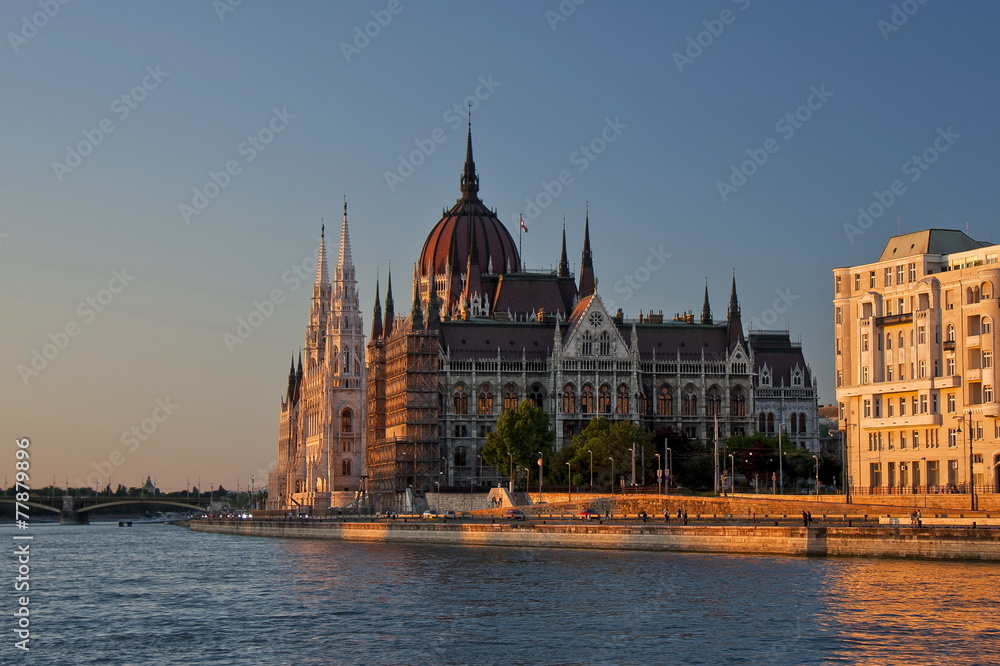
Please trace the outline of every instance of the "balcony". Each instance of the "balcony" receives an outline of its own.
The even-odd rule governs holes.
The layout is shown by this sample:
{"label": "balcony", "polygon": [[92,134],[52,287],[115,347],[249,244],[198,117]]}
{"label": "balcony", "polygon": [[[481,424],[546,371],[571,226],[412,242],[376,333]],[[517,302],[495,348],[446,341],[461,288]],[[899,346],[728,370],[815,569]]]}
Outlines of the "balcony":
{"label": "balcony", "polygon": [[891,315],[876,318],[875,325],[880,327],[912,323],[913,319],[913,312],[901,314]]}
{"label": "balcony", "polygon": [[956,348],[956,341],[944,341],[943,344],[943,351],[954,351]]}
{"label": "balcony", "polygon": [[942,415],[938,414],[921,414],[907,416],[880,418],[862,419],[861,426],[864,429],[905,428],[936,426],[942,426]]}

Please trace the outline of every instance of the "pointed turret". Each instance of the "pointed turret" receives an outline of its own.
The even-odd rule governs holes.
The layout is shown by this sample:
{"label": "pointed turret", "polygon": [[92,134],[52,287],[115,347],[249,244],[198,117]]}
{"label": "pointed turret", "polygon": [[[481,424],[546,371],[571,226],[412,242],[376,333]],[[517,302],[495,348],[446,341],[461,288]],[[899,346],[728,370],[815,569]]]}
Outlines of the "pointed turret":
{"label": "pointed turret", "polygon": [[566,237],[565,218],[564,218],[563,223],[561,252],[557,275],[560,277],[569,277],[570,271],[567,253]]}
{"label": "pointed turret", "polygon": [[347,203],[346,196],[343,205],[343,215],[340,239],[340,245],[338,253],[338,261],[335,273],[335,278],[338,282],[355,281],[355,275],[350,242],[347,212]]}
{"label": "pointed turret", "polygon": [[585,233],[583,250],[581,264],[579,288],[579,297],[582,299],[588,296],[593,295],[596,291],[596,282],[594,274],[592,255],[589,234],[589,206],[588,204],[585,220]]}
{"label": "pointed turret", "polygon": [[478,201],[479,181],[476,172],[473,157],[471,130],[471,108],[470,106],[468,118],[467,152],[463,175],[460,182],[462,197],[463,200],[473,200]]}
{"label": "pointed turret", "polygon": [[290,398],[293,396],[296,382],[295,357],[293,353],[291,360],[290,370],[288,378],[287,397]]}
{"label": "pointed turret", "polygon": [[426,325],[428,330],[435,330],[439,328],[440,318],[440,301],[436,284],[432,281],[430,288],[430,295],[427,308]]}
{"label": "pointed turret", "polygon": [[378,276],[377,275],[376,284],[376,289],[372,325],[371,339],[376,340],[382,337],[383,327],[382,313],[380,301],[380,289]]}
{"label": "pointed turret", "polygon": [[410,316],[410,331],[415,331],[423,328],[423,315],[420,297],[420,290],[416,287],[419,283],[419,277],[415,268],[414,275],[414,280],[413,299]]}
{"label": "pointed turret", "polygon": [[713,318],[710,306],[707,280],[706,280],[703,305],[701,316],[701,324],[713,324]]}
{"label": "pointed turret", "polygon": [[730,300],[727,315],[727,339],[730,351],[743,342],[743,333],[740,309],[736,290],[735,271],[733,273]]}
{"label": "pointed turret", "polygon": [[392,335],[395,315],[394,310],[394,305],[392,293],[391,270],[391,264],[390,264],[387,281],[388,280],[386,297],[385,302],[385,321],[383,329],[383,336],[388,339]]}
{"label": "pointed turret", "polygon": [[314,291],[319,287],[330,284],[330,280],[327,263],[327,257],[325,243],[325,224],[321,224],[321,234],[317,259],[317,270]]}

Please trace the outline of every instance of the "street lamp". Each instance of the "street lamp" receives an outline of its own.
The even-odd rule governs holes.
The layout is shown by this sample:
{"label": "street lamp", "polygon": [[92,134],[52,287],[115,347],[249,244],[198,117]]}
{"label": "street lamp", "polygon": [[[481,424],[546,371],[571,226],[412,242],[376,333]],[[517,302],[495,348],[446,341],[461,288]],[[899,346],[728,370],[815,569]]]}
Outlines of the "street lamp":
{"label": "street lamp", "polygon": [[539,487],[539,501],[541,501],[542,488],[543,468],[543,463],[544,461],[542,452],[538,452],[538,457],[539,477],[538,481]]}
{"label": "street lamp", "polygon": [[437,511],[440,511],[440,483],[439,481],[435,481],[437,500]]}
{"label": "street lamp", "polygon": [[735,471],[734,458],[734,454],[727,454],[731,461],[730,472],[730,477],[732,486],[735,492]]}
{"label": "street lamp", "polygon": [[612,498],[614,495],[614,484],[615,480],[614,475],[614,462],[613,457],[608,457],[611,462],[611,492]]}
{"label": "street lamp", "polygon": [[568,481],[567,479],[569,500],[572,501],[572,488],[571,467],[571,463],[567,461],[568,473]]}
{"label": "street lamp", "polygon": [[510,494],[513,495],[514,491],[513,466],[513,455],[510,451],[508,455],[510,459],[509,489]]}
{"label": "street lamp", "polygon": [[658,492],[662,493],[662,480],[663,474],[662,463],[662,459],[661,454],[655,453],[654,455],[657,459],[657,470]]}
{"label": "street lamp", "polygon": [[673,467],[672,460],[672,450],[670,447],[666,447],[665,450],[667,454],[667,468],[665,472],[665,477],[666,487],[669,491],[670,486],[671,488]]}
{"label": "street lamp", "polygon": [[783,495],[783,463],[782,434],[783,426],[786,425],[782,422],[777,425],[779,426],[778,433],[779,470],[779,490]]}
{"label": "street lamp", "polygon": [[[965,434],[966,446],[969,457],[969,473],[968,473],[970,496],[970,509],[976,510],[977,503],[976,503],[974,479],[974,457],[970,440],[971,422],[971,410],[966,410],[965,416],[955,417],[962,422],[966,429]],[[963,429],[960,425],[959,432]]]}
{"label": "street lamp", "polygon": [[819,493],[819,457],[816,455],[812,455],[815,461],[815,467],[816,489],[815,493],[818,497]]}

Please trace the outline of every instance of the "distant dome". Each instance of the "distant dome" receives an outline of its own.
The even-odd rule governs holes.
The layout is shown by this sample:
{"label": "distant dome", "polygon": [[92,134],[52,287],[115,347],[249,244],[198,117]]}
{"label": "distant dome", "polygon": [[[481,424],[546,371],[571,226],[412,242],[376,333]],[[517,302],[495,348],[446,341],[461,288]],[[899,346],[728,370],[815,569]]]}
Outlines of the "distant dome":
{"label": "distant dome", "polygon": [[460,183],[461,197],[433,228],[425,241],[418,264],[420,276],[424,278],[445,274],[450,259],[455,274],[465,274],[472,248],[470,238],[474,239],[474,248],[482,270],[487,271],[491,265],[494,274],[521,271],[520,259],[513,240],[506,228],[493,212],[484,205],[478,196],[479,182],[473,159],[470,123],[467,141],[467,152],[464,170]]}

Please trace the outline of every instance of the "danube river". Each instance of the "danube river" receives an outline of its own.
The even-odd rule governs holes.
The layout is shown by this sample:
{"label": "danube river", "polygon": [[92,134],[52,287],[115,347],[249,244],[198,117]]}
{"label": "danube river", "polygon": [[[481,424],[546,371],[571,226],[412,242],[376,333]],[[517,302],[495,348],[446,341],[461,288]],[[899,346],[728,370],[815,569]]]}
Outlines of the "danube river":
{"label": "danube river", "polygon": [[[570,664],[650,663],[697,664],[984,664],[1000,662],[998,565],[986,563],[773,557],[546,549],[498,549],[265,539],[196,533],[172,525],[31,526],[31,654],[13,648],[15,619],[7,612],[0,663],[60,664]],[[14,608],[15,557],[4,557],[8,608]],[[0,531],[13,554],[12,535],[25,534],[6,524]]]}

